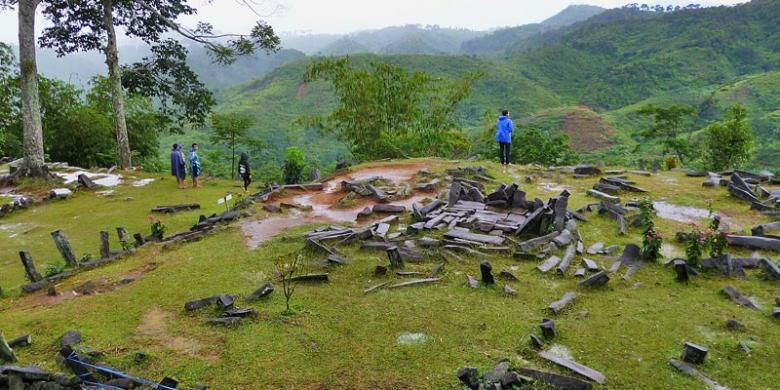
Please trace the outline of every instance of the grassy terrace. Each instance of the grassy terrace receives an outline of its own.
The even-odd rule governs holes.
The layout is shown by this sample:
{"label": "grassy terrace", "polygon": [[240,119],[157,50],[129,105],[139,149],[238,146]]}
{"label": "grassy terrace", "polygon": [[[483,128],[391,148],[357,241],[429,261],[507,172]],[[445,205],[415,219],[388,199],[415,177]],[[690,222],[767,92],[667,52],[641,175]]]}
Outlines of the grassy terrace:
{"label": "grassy terrace", "polygon": [[[183,302],[220,293],[247,295],[274,276],[274,260],[304,252],[309,272],[322,269],[310,264],[317,254],[306,252],[300,235],[312,226],[293,229],[250,252],[240,227],[236,224],[201,241],[164,251],[158,246],[147,247],[125,260],[75,276],[57,287],[64,293],[89,280],[115,282],[130,274],[138,278],[135,282],[95,295],[68,298],[18,295],[25,278],[16,251],[29,250],[41,271],[44,264],[60,260],[49,232],[61,228],[69,237],[78,256],[99,251],[99,230],[109,230],[115,241],[114,227],[149,233],[148,211],[156,205],[200,202],[206,210],[160,217],[173,233],[189,228],[201,213],[219,212],[216,200],[239,185],[226,181],[208,180],[200,191],[176,190],[171,178],[150,176],[159,179],[145,187],[119,186],[111,198],[80,192],[71,200],[46,204],[0,219],[0,284],[7,295],[0,300],[0,328],[8,338],[33,333],[34,345],[16,350],[21,362],[55,369],[56,340],[71,328],[83,332],[85,345],[105,353],[105,362],[128,372],[158,380],[166,375],[178,378],[187,389],[201,382],[217,389],[292,388],[459,388],[455,370],[468,365],[490,370],[500,358],[509,358],[514,365],[570,374],[539,359],[528,345],[528,334],[537,332],[540,319],[554,318],[559,335],[553,342],[567,347],[576,360],[607,375],[606,389],[704,388],[702,384],[671,369],[667,360],[679,357],[685,340],[710,347],[710,355],[700,369],[713,379],[734,389],[769,389],[780,383],[775,363],[780,359],[780,322],[769,315],[780,284],[763,280],[759,271],[749,271],[745,281],[707,273],[686,285],[675,282],[672,270],[656,263],[643,267],[628,281],[622,281],[623,268],[603,289],[581,290],[571,269],[567,276],[541,275],[535,268],[539,263],[500,257],[491,258],[495,274],[506,268],[520,277],[520,281],[508,283],[520,294],[509,298],[502,293],[503,282],[474,290],[467,286],[465,273],[479,277],[479,257],[447,264],[438,284],[363,295],[362,289],[382,281],[373,275],[374,266],[388,262],[383,253],[360,251],[357,245],[342,248],[352,261],[351,265],[329,269],[331,282],[323,285],[300,285],[293,299],[297,315],[282,315],[284,300],[279,286],[268,300],[249,304],[238,298],[236,305],[258,309],[260,317],[235,329],[214,328],[203,323],[211,312],[184,313]],[[770,221],[749,209],[749,205],[729,197],[725,188],[702,188],[700,178],[686,178],[683,173],[665,172],[652,177],[630,176],[640,186],[651,190],[652,199],[706,210],[708,198],[736,231]],[[583,194],[597,179],[551,178],[527,185],[523,179],[532,172],[517,166],[504,175],[496,164],[484,163],[501,182],[517,181],[530,197],[546,199],[559,193],[542,188],[567,186],[573,194],[570,203],[572,209],[595,201]],[[579,223],[586,247],[598,241],[613,244],[641,243],[637,228],[621,238],[613,220],[592,213],[588,223]],[[735,286],[744,296],[752,296],[763,306],[759,312],[740,307],[718,293],[725,285]],[[553,317],[544,308],[570,290],[580,294],[573,307]],[[673,245],[673,233],[687,228],[685,223],[656,218],[657,226]],[[423,345],[398,345],[397,337],[406,332],[424,333],[427,338]],[[435,254],[422,264],[408,264],[408,271],[431,271],[440,261]],[[728,331],[724,323],[733,317],[747,326],[746,331]],[[607,268],[617,256],[588,256]],[[152,357],[144,364],[132,362],[136,351],[144,351]],[[431,169],[438,172],[455,164],[430,160]],[[746,355],[737,344],[747,339],[754,353]],[[683,248],[670,245],[664,250],[671,255],[683,253]],[[254,218],[265,218],[258,205]],[[731,254],[749,256],[751,252],[737,251]]]}

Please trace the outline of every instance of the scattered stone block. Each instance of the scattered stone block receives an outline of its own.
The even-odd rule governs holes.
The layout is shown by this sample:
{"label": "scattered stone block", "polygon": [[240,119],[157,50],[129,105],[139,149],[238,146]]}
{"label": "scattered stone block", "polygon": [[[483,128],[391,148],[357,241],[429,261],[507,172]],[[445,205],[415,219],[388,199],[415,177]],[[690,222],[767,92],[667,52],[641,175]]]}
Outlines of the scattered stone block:
{"label": "scattered stone block", "polygon": [[482,282],[487,285],[491,285],[495,283],[494,278],[492,274],[492,265],[487,261],[482,261],[480,264],[480,269]]}
{"label": "scattered stone block", "polygon": [[512,272],[505,270],[504,270],[500,272],[499,277],[504,280],[509,281],[519,281],[519,278],[512,273]]}
{"label": "scattered stone block", "polygon": [[577,296],[575,292],[566,292],[562,298],[550,304],[548,308],[553,314],[557,314],[563,310],[575,300]]}
{"label": "scattered stone block", "polygon": [[472,276],[467,274],[467,280],[470,287],[475,289],[478,288],[479,284],[478,280]]}
{"label": "scattered stone block", "polygon": [[34,283],[40,282],[44,279],[37,270],[35,266],[34,262],[29,252],[25,251],[20,251],[19,254],[22,263],[27,277],[29,281]]}
{"label": "scattered stone block", "polygon": [[266,297],[274,291],[274,287],[272,283],[267,283],[261,287],[248,296],[246,299],[249,302],[254,302]]}
{"label": "scattered stone block", "polygon": [[538,355],[542,358],[574,372],[603,385],[607,378],[600,372],[567,358],[548,351],[539,351]]}
{"label": "scattered stone block", "polygon": [[580,379],[531,369],[522,368],[517,370],[517,373],[525,377],[530,378],[543,384],[550,388],[572,390],[591,390],[592,386],[591,383]]}
{"label": "scattered stone block", "polygon": [[544,338],[548,340],[552,339],[557,335],[556,331],[555,326],[553,321],[549,319],[544,319],[541,324],[540,327],[541,330]]}
{"label": "scattered stone block", "polygon": [[596,287],[605,285],[610,279],[606,271],[600,271],[595,274],[580,283],[580,287]]}
{"label": "scattered stone block", "polygon": [[391,247],[387,248],[386,252],[390,262],[390,268],[395,269],[400,269],[404,268],[404,262],[402,258],[399,250],[396,245]]}
{"label": "scattered stone block", "polygon": [[745,326],[741,323],[738,321],[734,319],[729,319],[726,323],[727,330],[728,329],[734,331],[740,331],[745,330]]}
{"label": "scattered stone block", "polygon": [[727,286],[721,291],[726,295],[740,305],[756,310],[760,309],[751,301],[740,294],[735,288],[731,286]]}
{"label": "scattered stone block", "polygon": [[557,256],[552,256],[549,258],[544,262],[538,266],[537,267],[538,270],[543,273],[546,273],[560,263],[561,259]]}
{"label": "scattered stone block", "polygon": [[505,285],[503,291],[504,289],[504,293],[509,296],[517,296],[517,291],[507,285]]}
{"label": "scattered stone block", "polygon": [[308,274],[296,276],[290,279],[290,281],[295,282],[320,282],[324,283],[329,281],[329,273],[322,273],[320,274]]}
{"label": "scattered stone block", "polygon": [[71,190],[66,188],[59,188],[57,189],[52,189],[49,193],[49,198],[52,199],[66,199],[72,196],[72,194],[73,194]]}
{"label": "scattered stone block", "polygon": [[696,364],[703,364],[708,353],[708,348],[691,343],[686,341],[684,348],[682,356],[682,360],[689,363]]}
{"label": "scattered stone block", "polygon": [[480,390],[479,376],[478,371],[475,367],[466,367],[460,369],[457,373],[458,379],[466,386],[471,390]]}
{"label": "scattered stone block", "polygon": [[538,350],[542,349],[544,345],[544,341],[536,335],[531,333],[530,337],[530,341],[531,345],[534,349]]}

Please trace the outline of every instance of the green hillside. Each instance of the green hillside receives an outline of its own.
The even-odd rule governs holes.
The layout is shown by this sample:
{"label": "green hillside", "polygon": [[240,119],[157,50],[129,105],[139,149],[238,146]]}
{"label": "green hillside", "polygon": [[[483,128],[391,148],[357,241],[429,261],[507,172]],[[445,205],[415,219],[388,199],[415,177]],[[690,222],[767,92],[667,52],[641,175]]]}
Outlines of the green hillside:
{"label": "green hillside", "polygon": [[[777,70],[780,60],[780,2],[757,0],[745,5],[673,12],[658,14],[626,9],[610,10],[572,27],[559,37],[557,32],[544,33],[561,42],[501,59],[459,56],[394,55],[390,56],[358,55],[356,61],[379,60],[453,79],[471,72],[482,72],[483,76],[459,110],[463,126],[473,132],[488,126],[497,110],[506,106],[521,122],[552,132],[562,131],[568,134],[577,151],[587,152],[632,142],[632,133],[646,125],[633,113],[646,104],[666,105],[674,103],[688,104],[702,109],[695,125],[702,127],[719,118],[727,107],[739,101],[750,109],[750,118],[760,142],[755,166],[778,167],[777,122],[780,107],[780,85]],[[279,159],[285,147],[298,143],[317,155],[321,164],[329,166],[334,155],[343,152],[325,137],[295,127],[291,123],[303,113],[324,112],[333,107],[334,97],[324,85],[303,85],[303,71],[310,58],[279,67],[265,77],[232,90],[218,110],[247,112],[259,119],[254,134],[266,141]]]}

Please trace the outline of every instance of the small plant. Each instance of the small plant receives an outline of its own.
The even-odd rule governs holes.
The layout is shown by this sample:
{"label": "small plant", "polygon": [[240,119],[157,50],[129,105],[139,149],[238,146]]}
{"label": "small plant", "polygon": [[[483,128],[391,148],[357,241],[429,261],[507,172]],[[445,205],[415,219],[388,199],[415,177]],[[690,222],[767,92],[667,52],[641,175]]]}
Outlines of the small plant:
{"label": "small plant", "polygon": [[686,240],[687,247],[686,248],[686,255],[688,262],[691,266],[698,266],[698,265],[707,246],[707,235],[700,230],[697,224],[691,223],[692,229]]}
{"label": "small plant", "polygon": [[63,263],[55,263],[53,264],[47,264],[43,267],[45,267],[45,277],[49,277],[58,275],[64,273],[67,269],[67,265]]}
{"label": "small plant", "polygon": [[661,250],[663,243],[663,238],[661,234],[656,231],[653,219],[655,211],[651,199],[646,198],[639,202],[640,215],[643,231],[642,254],[644,259],[652,261],[655,261],[662,257],[661,254]]}
{"label": "small plant", "polygon": [[303,178],[303,171],[305,167],[305,153],[299,148],[295,147],[291,147],[286,150],[284,160],[284,179],[286,184],[296,184],[301,182]]}
{"label": "small plant", "polygon": [[665,163],[667,170],[671,170],[677,168],[678,164],[677,162],[677,158],[673,156],[670,156],[665,159]]}
{"label": "small plant", "polygon": [[281,279],[282,286],[285,299],[285,309],[283,313],[285,315],[290,315],[294,313],[290,306],[290,303],[296,288],[296,284],[293,279],[299,271],[301,260],[302,262],[302,255],[297,255],[292,262],[287,261],[287,259],[283,257],[278,259],[276,263],[276,267]]}
{"label": "small plant", "polygon": [[150,216],[151,230],[151,236],[159,240],[162,240],[167,229],[167,228],[159,219],[154,216]]}

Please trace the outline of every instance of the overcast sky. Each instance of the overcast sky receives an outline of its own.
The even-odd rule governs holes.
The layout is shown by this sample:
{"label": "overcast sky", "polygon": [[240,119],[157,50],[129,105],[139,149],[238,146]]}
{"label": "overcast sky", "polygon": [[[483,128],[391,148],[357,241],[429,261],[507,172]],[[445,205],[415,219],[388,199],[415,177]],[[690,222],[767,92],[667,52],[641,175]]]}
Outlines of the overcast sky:
{"label": "overcast sky", "polygon": [[[254,7],[258,14],[267,15],[266,19],[272,24],[277,32],[341,33],[404,24],[437,24],[444,27],[461,27],[480,30],[538,22],[548,18],[571,4],[590,4],[610,8],[615,8],[634,1],[626,0],[414,0],[245,0],[258,5]],[[198,17],[187,20],[193,24],[197,19],[211,22],[217,30],[225,32],[247,31],[258,17],[241,4],[242,0],[214,0],[210,6],[206,0],[192,0],[191,4],[199,9]],[[0,16],[0,40],[15,43],[17,31],[16,12],[4,10]],[[710,1],[678,0],[666,0],[659,4],[688,4],[692,2],[709,5],[741,3],[745,0],[714,0]],[[655,1],[646,1],[651,4],[659,3]]]}

